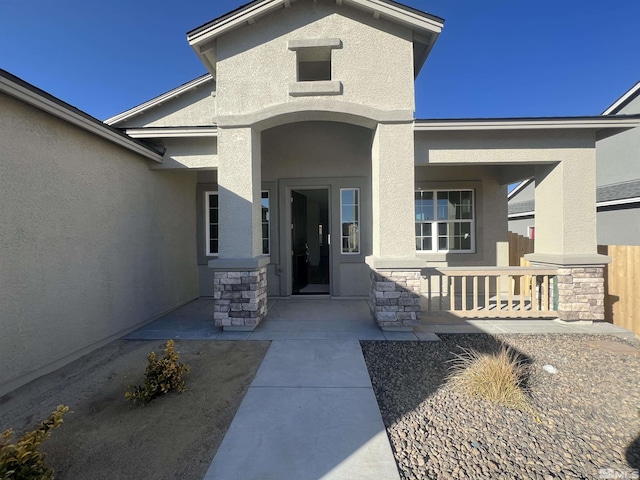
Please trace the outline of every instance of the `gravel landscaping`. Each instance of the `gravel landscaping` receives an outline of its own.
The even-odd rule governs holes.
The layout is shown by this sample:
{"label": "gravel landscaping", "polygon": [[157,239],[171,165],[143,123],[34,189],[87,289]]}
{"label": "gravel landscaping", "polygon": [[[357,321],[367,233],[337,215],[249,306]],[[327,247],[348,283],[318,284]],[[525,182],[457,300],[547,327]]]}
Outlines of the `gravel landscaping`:
{"label": "gravel landscaping", "polygon": [[[627,341],[614,337],[579,335],[517,335],[493,336],[481,334],[440,335],[441,342],[362,342],[363,351],[386,428],[402,479],[586,479],[615,478],[607,475],[620,474],[617,478],[638,479],[637,470],[640,465],[640,344],[636,341]],[[528,382],[532,402],[539,415],[540,423],[531,415],[469,398],[453,390],[447,379],[451,359],[464,348],[490,353],[497,351],[499,343],[501,339],[523,355],[531,367]],[[634,348],[631,353],[612,353],[589,345],[599,341]],[[558,371],[553,375],[542,368],[550,364]]]}

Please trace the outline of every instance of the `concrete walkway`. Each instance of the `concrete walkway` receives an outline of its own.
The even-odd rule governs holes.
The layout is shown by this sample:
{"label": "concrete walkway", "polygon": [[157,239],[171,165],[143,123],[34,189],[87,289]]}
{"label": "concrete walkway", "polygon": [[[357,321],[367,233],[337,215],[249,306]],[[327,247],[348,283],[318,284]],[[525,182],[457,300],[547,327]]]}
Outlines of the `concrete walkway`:
{"label": "concrete walkway", "polygon": [[566,324],[550,320],[465,320],[444,313],[425,316],[423,323],[412,332],[382,332],[372,320],[366,300],[335,300],[311,298],[270,300],[268,317],[252,332],[224,332],[213,325],[213,299],[199,299],[130,334],[125,338],[133,340],[188,339],[247,340],[272,340],[271,345],[206,475],[204,480],[317,480],[400,479],[360,347],[359,340],[438,341],[438,333],[589,333],[633,337],[634,333],[606,323],[584,324]]}
{"label": "concrete walkway", "polygon": [[261,480],[265,479],[294,480],[318,480],[399,479],[399,475],[373,391],[359,343],[353,340],[274,340],[232,422],[204,480]]}

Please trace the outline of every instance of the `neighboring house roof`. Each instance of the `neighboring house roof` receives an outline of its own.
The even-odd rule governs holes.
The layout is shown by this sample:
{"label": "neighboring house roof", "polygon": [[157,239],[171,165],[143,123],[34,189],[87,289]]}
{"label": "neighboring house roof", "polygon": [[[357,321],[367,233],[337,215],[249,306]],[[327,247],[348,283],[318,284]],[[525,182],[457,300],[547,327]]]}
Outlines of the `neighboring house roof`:
{"label": "neighboring house roof", "polygon": [[[635,203],[640,203],[640,180],[625,182],[601,186],[596,189],[596,207],[602,207]],[[509,203],[508,208],[508,217],[533,216],[535,212],[535,199],[526,201]]]}
{"label": "neighboring house roof", "polygon": [[0,69],[0,91],[80,128],[152,160],[162,162],[163,150],[152,146],[130,137],[118,129],[113,128],[97,119],[69,104],[32,85],[4,70]]}
{"label": "neighboring house roof", "polygon": [[640,80],[629,90],[624,94],[603,112],[602,115],[614,115],[616,114],[632,101],[640,94]]}
{"label": "neighboring house roof", "polygon": [[[415,76],[417,76],[444,26],[444,19],[391,0],[336,0],[337,6],[347,6],[370,12],[374,18],[380,18],[409,27],[414,31],[414,58]],[[297,0],[255,0],[204,24],[192,30],[187,33],[187,40],[201,60],[214,75],[216,70],[216,55],[214,46],[214,40],[224,33],[241,26],[254,23],[260,17],[282,8],[290,8],[292,3]]]}
{"label": "neighboring house roof", "polygon": [[634,180],[632,181],[624,182],[597,187],[597,203],[607,203],[616,201],[631,200],[640,201],[640,180]]}
{"label": "neighboring house roof", "polygon": [[508,214],[511,215],[525,214],[526,215],[533,214],[535,209],[535,200],[529,200],[521,202],[513,203],[508,204]]}
{"label": "neighboring house roof", "polygon": [[531,179],[524,180],[517,184],[508,194],[507,198],[510,200],[523,190],[530,184],[535,181],[533,178]]}
{"label": "neighboring house roof", "polygon": [[209,81],[213,81],[213,78],[210,72],[195,79],[181,85],[169,91],[119,114],[109,118],[103,122],[109,125],[113,125],[140,114],[154,107],[162,104],[192,90]]}

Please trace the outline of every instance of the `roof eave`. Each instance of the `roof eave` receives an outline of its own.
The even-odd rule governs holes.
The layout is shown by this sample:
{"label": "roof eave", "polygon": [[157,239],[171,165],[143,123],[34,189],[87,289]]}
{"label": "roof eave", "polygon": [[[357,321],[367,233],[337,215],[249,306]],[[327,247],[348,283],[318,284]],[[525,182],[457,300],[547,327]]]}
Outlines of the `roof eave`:
{"label": "roof eave", "polygon": [[[256,0],[237,9],[223,16],[213,20],[187,33],[187,41],[209,70],[214,73],[215,64],[206,52],[212,49],[215,39],[222,34],[247,23],[254,23],[256,19],[282,7],[289,8],[293,0]],[[428,50],[433,46],[444,25],[444,20],[390,0],[335,0],[339,5],[351,5],[360,9],[370,10],[379,16],[405,25],[417,32],[424,32],[435,36]]]}
{"label": "roof eave", "polygon": [[615,115],[640,93],[640,80],[629,90],[624,94],[602,113],[602,115]]}
{"label": "roof eave", "polygon": [[452,119],[430,120],[415,120],[414,131],[468,131],[499,130],[529,130],[552,129],[589,129],[593,130],[614,129],[630,129],[640,125],[640,115],[631,115],[627,116],[605,117],[600,116],[594,117],[561,117],[539,118],[491,119]]}
{"label": "roof eave", "polygon": [[61,100],[5,71],[0,69],[0,91],[20,100],[58,118],[109,141],[119,145],[148,159],[161,163],[163,162],[163,153],[139,141],[129,137],[125,134]]}
{"label": "roof eave", "polygon": [[211,80],[212,80],[212,75],[208,73],[199,77],[150,100],[105,120],[104,123],[112,126],[136,116],[152,108],[188,92]]}

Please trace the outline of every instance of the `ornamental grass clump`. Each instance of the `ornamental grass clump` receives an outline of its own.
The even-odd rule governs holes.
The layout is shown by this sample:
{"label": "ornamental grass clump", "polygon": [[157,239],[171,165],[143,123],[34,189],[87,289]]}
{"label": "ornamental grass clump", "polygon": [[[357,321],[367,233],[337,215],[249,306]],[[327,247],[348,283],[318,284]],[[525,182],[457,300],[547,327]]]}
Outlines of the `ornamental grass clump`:
{"label": "ornamental grass clump", "polygon": [[125,398],[134,402],[148,403],[157,397],[166,394],[172,390],[176,390],[181,393],[187,390],[182,376],[190,371],[190,366],[179,362],[179,352],[175,351],[174,340],[168,340],[165,346],[164,353],[164,357],[158,360],[154,351],[148,354],[148,364],[146,368],[144,384],[139,386],[131,386],[128,388],[134,388],[133,392],[126,391]]}
{"label": "ornamental grass clump", "polygon": [[508,408],[531,414],[539,421],[536,411],[531,404],[526,386],[526,380],[528,376],[528,367],[523,358],[509,346],[502,344],[497,352],[492,354],[480,353],[472,349],[461,348],[464,352],[456,355],[452,362],[449,380],[456,389],[466,395],[502,405]]}
{"label": "ornamental grass clump", "polygon": [[63,423],[62,416],[69,411],[69,407],[60,404],[55,411],[35,430],[28,432],[15,444],[10,443],[13,432],[11,428],[0,434],[0,479],[5,480],[54,480],[54,469],[49,467],[45,463],[46,454],[40,451],[39,448],[43,441],[51,436],[51,431]]}

